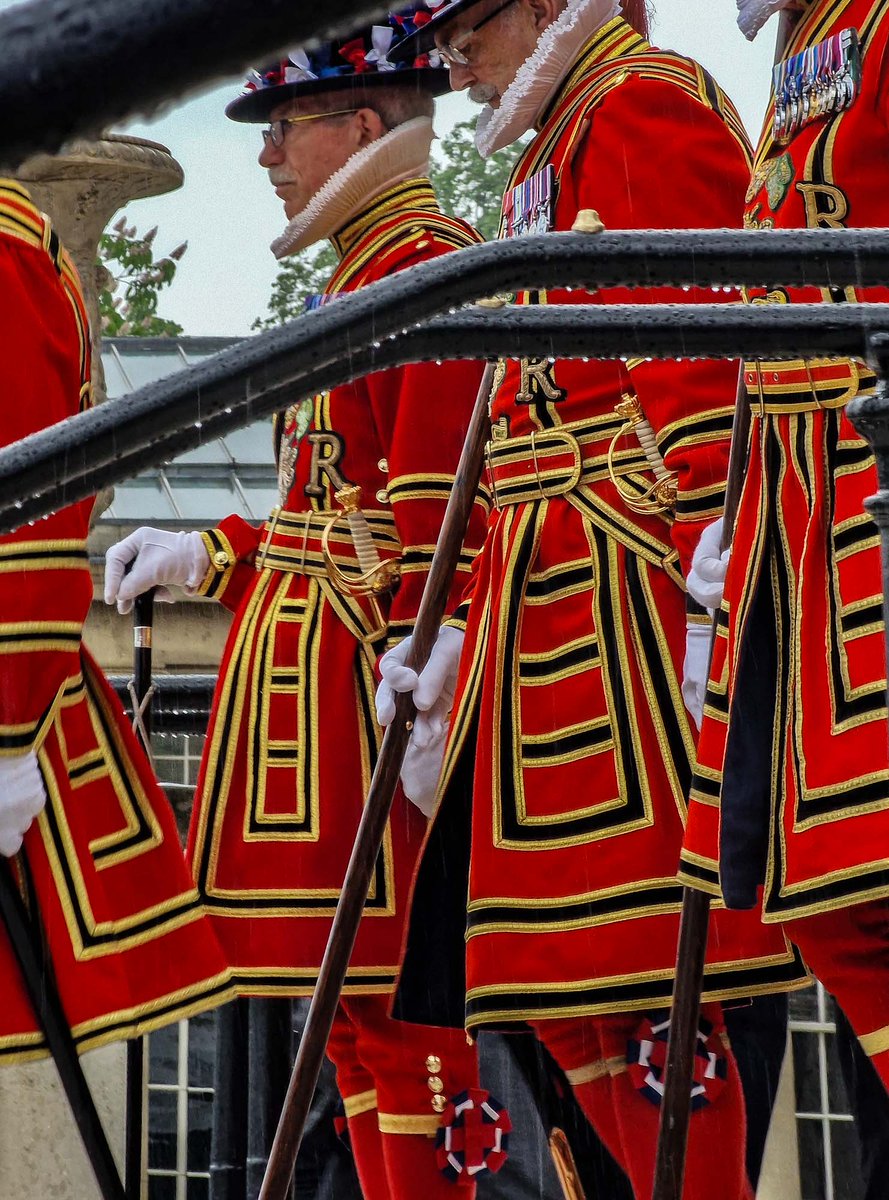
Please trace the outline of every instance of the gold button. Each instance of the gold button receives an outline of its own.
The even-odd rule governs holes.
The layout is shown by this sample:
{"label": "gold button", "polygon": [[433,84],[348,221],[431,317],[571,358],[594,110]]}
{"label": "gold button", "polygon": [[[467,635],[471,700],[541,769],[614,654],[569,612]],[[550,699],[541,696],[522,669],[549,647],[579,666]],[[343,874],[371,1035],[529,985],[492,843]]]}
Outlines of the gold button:
{"label": "gold button", "polygon": [[427,1070],[430,1074],[440,1074],[442,1067],[442,1062],[439,1056],[431,1055],[427,1057],[425,1065]]}
{"label": "gold button", "polygon": [[440,1077],[431,1074],[427,1081],[428,1089],[437,1095],[444,1091],[444,1084]]}
{"label": "gold button", "polygon": [[375,497],[378,503],[384,504],[388,502],[388,493],[385,489],[381,489],[376,492]]}
{"label": "gold button", "polygon": [[216,567],[222,569],[226,568],[229,564],[229,555],[224,551],[221,550],[214,553],[213,558],[213,562]]}
{"label": "gold button", "polygon": [[382,458],[378,461],[377,466],[380,471],[384,473],[388,473],[389,469],[389,465],[386,458]]}
{"label": "gold button", "polygon": [[436,1113],[442,1113],[447,1106],[448,1100],[442,1095],[438,1094],[433,1096],[431,1102],[433,1108]]}

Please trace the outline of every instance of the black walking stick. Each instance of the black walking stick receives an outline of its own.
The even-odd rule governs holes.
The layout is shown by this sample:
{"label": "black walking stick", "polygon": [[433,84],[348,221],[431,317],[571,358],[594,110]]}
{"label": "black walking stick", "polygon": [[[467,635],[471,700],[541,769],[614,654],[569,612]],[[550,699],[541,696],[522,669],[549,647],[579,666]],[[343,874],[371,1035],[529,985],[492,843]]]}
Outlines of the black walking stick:
{"label": "black walking stick", "polygon": [[[395,721],[386,730],[340,896],[260,1194],[259,1200],[286,1200],[304,1128],[368,892],[371,877],[381,845],[416,711],[411,693],[397,696]],[[485,369],[415,625],[409,665],[418,671],[425,665],[438,634],[483,467],[484,449],[489,433],[488,404],[494,368],[491,363]]]}
{"label": "black walking stick", "polygon": [[[708,932],[711,900],[707,893],[685,886],[683,894],[675,983],[673,996],[652,1200],[681,1200],[682,1195],[690,1115],[691,1093]],[[732,429],[730,460],[725,499],[722,550],[730,545],[746,465],[750,423],[750,405],[747,397],[742,365]],[[782,10],[774,61],[780,61],[802,12]]]}
{"label": "black walking stick", "polygon": [[0,914],[24,982],[25,988],[55,1064],[103,1200],[127,1200],[113,1155],[80,1062],[71,1032],[56,987],[25,859],[22,855],[18,860],[22,880],[29,894],[29,914],[9,861],[0,860]]}
{"label": "black walking stick", "polygon": [[[151,762],[150,735],[151,731],[152,667],[152,639],[154,588],[135,598],[133,613],[134,655],[134,677],[129,689],[133,706],[133,730]],[[127,1200],[140,1200],[143,1174],[144,1090],[144,1040],[138,1035],[127,1042],[125,1149],[125,1179]]]}

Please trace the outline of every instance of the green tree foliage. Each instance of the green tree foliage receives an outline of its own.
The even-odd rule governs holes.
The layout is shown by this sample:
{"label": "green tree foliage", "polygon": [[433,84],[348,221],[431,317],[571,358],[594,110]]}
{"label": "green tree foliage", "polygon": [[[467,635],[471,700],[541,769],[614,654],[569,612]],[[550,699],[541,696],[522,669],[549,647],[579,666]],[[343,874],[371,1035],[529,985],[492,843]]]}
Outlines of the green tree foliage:
{"label": "green tree foliage", "polygon": [[465,121],[455,125],[451,132],[442,140],[440,154],[433,159],[430,175],[443,210],[461,218],[473,225],[486,240],[497,238],[501,209],[500,202],[519,151],[517,147],[506,148],[483,160],[474,146],[475,121]]}
{"label": "green tree foliage", "polygon": [[271,329],[303,313],[306,297],[321,292],[329,279],[337,263],[337,256],[331,244],[325,240],[300,253],[289,256],[282,261],[272,286],[271,296],[268,303],[268,316],[254,320],[252,329],[257,330]]}
{"label": "green tree foliage", "polygon": [[[430,165],[430,177],[444,211],[468,221],[488,240],[497,237],[500,214],[500,201],[518,152],[517,147],[503,150],[483,160],[474,147],[474,120],[457,124],[442,141],[440,151],[433,155]],[[335,254],[329,243],[325,242],[285,259],[280,266],[272,287],[267,316],[255,319],[252,328],[258,330],[270,329],[303,313],[306,297],[323,290],[336,264]]]}
{"label": "green tree foliage", "polygon": [[179,262],[188,248],[184,242],[162,258],[155,258],[154,243],[157,233],[156,226],[144,235],[139,234],[135,226],[128,226],[124,215],[112,228],[104,233],[99,244],[98,265],[106,271],[106,284],[100,293],[99,305],[103,336],[176,336],[184,332],[181,325],[157,316],[159,293],[172,284]]}

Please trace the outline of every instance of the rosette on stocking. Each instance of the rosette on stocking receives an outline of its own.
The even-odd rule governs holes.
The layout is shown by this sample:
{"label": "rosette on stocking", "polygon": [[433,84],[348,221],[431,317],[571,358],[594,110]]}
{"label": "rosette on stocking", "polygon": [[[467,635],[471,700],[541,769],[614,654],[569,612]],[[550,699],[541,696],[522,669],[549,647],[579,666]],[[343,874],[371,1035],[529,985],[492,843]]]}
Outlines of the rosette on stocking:
{"label": "rosette on stocking", "polygon": [[436,1160],[439,1168],[446,1177],[459,1184],[471,1185],[485,1172],[497,1173],[506,1161],[511,1123],[508,1112],[504,1106],[482,1089],[468,1089],[450,1100],[442,1115],[442,1125],[436,1135]]}
{"label": "rosette on stocking", "polygon": [[[657,1107],[662,1103],[670,1023],[669,1014],[648,1014],[627,1044],[627,1063],[630,1076],[638,1090]],[[711,1024],[701,1016],[696,1041],[691,1098],[691,1110],[695,1111],[715,1101],[724,1086],[727,1076],[727,1059]]]}

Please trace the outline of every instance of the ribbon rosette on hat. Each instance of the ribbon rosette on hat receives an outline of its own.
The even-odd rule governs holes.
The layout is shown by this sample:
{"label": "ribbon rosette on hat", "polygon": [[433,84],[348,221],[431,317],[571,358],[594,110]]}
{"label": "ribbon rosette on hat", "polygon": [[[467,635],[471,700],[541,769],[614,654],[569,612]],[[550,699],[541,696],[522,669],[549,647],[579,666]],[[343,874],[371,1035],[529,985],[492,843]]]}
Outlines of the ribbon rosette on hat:
{"label": "ribbon rosette on hat", "polygon": [[[629,1073],[637,1089],[657,1107],[663,1099],[665,1069],[670,1027],[669,1015],[665,1012],[662,1016],[653,1014],[645,1017],[627,1046],[627,1061]],[[711,1024],[700,1017],[696,1043],[690,1108],[695,1111],[714,1102],[724,1086],[727,1076],[727,1058],[722,1051]]]}
{"label": "ribbon rosette on hat", "polygon": [[450,1100],[442,1115],[442,1125],[436,1135],[436,1160],[440,1170],[449,1179],[460,1184],[473,1185],[478,1176],[486,1172],[496,1173],[506,1161],[511,1123],[507,1109],[482,1089],[468,1089]]}

